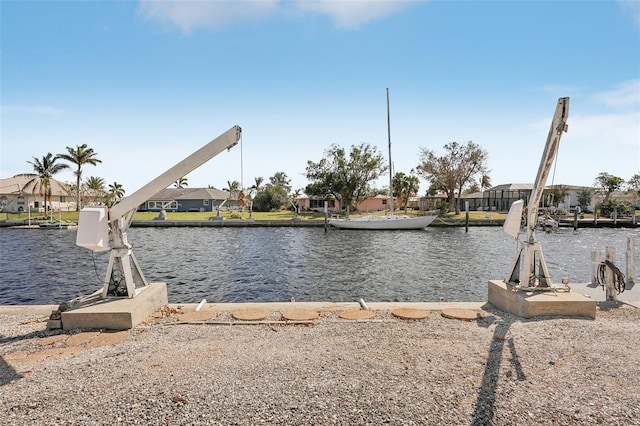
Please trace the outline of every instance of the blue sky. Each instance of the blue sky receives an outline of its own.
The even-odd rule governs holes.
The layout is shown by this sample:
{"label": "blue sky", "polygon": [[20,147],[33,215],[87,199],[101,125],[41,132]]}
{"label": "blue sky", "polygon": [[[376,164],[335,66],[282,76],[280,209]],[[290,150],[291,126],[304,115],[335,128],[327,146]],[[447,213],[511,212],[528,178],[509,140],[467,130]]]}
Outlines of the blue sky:
{"label": "blue sky", "polygon": [[[279,170],[287,173],[295,190],[308,184],[304,176],[307,161],[319,161],[332,143],[348,148],[367,141],[387,156],[386,87],[390,90],[394,171],[407,173],[418,165],[421,147],[442,154],[445,143],[473,141],[488,151],[492,183],[533,183],[558,97],[570,96],[569,130],[562,138],[556,168],[547,183],[590,185],[603,170],[626,180],[640,171],[640,1],[316,1],[0,1],[1,35],[1,126],[0,177],[33,171],[27,161],[85,143],[96,151],[103,164],[85,167],[83,177],[100,176],[108,183],[119,181],[130,194],[235,124],[243,128],[242,145],[220,154],[187,176],[190,187],[224,186],[235,179],[250,187],[257,175],[267,179]],[[61,181],[75,181],[71,170],[55,176]],[[378,182],[378,188],[388,184],[387,176]],[[420,194],[425,193],[428,184],[422,180]]]}

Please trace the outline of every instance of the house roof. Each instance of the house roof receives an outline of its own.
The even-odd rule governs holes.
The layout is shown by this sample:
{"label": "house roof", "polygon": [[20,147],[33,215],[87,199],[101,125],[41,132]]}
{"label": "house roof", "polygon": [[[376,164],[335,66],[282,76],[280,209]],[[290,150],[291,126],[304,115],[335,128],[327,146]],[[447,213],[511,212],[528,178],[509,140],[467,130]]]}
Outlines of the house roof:
{"label": "house roof", "polygon": [[489,191],[513,190],[532,190],[533,188],[533,184],[529,183],[510,183],[508,184],[504,184],[495,186],[489,189]]}
{"label": "house roof", "polygon": [[472,193],[462,194],[461,197],[463,199],[467,198],[471,199],[478,198],[483,198],[483,192],[474,192]]}
{"label": "house roof", "polygon": [[214,200],[224,200],[229,198],[230,194],[228,191],[225,191],[214,188],[166,188],[148,199],[153,200],[201,200],[205,199]]}
{"label": "house roof", "polygon": [[[13,195],[18,196],[22,194],[28,195],[33,194],[40,194],[40,188],[39,184],[34,187],[33,183],[29,185],[26,185],[38,176],[30,173],[28,174],[21,174],[8,178],[0,179],[0,194],[7,195]],[[70,194],[65,184],[52,178],[50,181],[51,194],[54,196],[69,196]]]}

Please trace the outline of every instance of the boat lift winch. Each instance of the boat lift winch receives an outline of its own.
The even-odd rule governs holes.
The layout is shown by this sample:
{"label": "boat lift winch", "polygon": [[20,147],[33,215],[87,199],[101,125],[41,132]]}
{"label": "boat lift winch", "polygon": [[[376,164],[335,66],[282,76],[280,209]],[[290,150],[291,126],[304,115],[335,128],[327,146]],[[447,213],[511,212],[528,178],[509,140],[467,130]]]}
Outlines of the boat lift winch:
{"label": "boat lift winch", "polygon": [[503,226],[504,232],[518,240],[520,244],[518,251],[512,264],[509,276],[505,281],[513,290],[536,291],[570,291],[567,281],[564,287],[551,287],[551,280],[539,241],[536,238],[536,229],[538,225],[538,216],[539,206],[547,178],[557,154],[561,135],[568,130],[567,122],[569,107],[569,97],[561,97],[558,101],[549,132],[537,174],[528,203],[526,213],[526,231],[524,239],[520,239],[520,231],[523,214],[523,200],[519,200],[513,203]]}
{"label": "boat lift winch", "polygon": [[148,283],[133,252],[132,247],[127,238],[127,231],[138,207],[160,191],[225,150],[229,150],[240,141],[242,129],[238,126],[234,126],[129,196],[121,199],[118,203],[111,207],[100,206],[83,208],[80,213],[76,244],[97,252],[111,250],[109,262],[102,292],[102,298],[132,298],[148,287]]}

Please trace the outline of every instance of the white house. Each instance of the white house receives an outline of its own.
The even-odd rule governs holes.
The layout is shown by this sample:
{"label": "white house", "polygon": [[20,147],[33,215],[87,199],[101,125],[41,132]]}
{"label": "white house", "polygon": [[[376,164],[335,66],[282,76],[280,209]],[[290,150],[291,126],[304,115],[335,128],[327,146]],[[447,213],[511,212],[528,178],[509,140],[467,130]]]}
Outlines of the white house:
{"label": "white house", "polygon": [[[32,212],[44,212],[44,194],[41,194],[39,186],[34,192],[32,185],[26,185],[38,175],[32,174],[21,174],[8,178],[0,179],[0,210],[4,212],[14,213],[31,211]],[[68,191],[65,184],[54,179],[51,179],[51,199],[47,201],[47,207],[55,211],[74,211],[76,206],[74,195]]]}

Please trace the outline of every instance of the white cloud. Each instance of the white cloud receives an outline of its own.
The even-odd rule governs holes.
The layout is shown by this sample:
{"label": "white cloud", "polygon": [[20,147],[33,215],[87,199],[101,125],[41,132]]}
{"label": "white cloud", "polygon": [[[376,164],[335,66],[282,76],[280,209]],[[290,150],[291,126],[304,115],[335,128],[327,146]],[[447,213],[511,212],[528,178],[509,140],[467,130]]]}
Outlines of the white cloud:
{"label": "white cloud", "polygon": [[265,19],[276,14],[297,12],[293,15],[302,16],[308,13],[313,14],[320,14],[329,16],[338,28],[354,29],[374,20],[386,17],[405,8],[412,2],[417,0],[396,1],[378,0],[351,0],[347,1],[327,0],[297,0],[292,3],[281,0],[224,0],[220,1],[200,0],[176,0],[170,1],[148,0],[141,0],[137,10],[138,14],[146,19],[170,24],[177,27],[185,33],[190,33],[199,28],[214,28],[225,27],[239,22],[260,19]]}
{"label": "white cloud", "polygon": [[637,25],[640,25],[640,2],[637,0],[618,0],[618,2],[625,11],[629,11],[631,15],[635,21]]}
{"label": "white cloud", "polygon": [[[595,145],[599,145],[604,149],[611,149],[616,146],[627,146],[640,148],[640,113],[636,111],[617,114],[577,115],[569,118],[569,130],[576,141],[591,142]],[[629,162],[634,158],[626,158]]]}
{"label": "white cloud", "polygon": [[168,23],[177,26],[182,32],[189,33],[200,27],[209,28],[225,27],[240,21],[262,19],[269,16],[277,10],[279,5],[279,0],[239,1],[178,0],[172,1],[141,0],[137,11],[139,15],[150,20]]}
{"label": "white cloud", "polygon": [[350,29],[357,28],[364,24],[374,20],[386,17],[407,7],[410,1],[384,1],[376,0],[368,1],[364,0],[360,1],[353,0],[349,1],[323,0],[301,0],[297,2],[297,6],[300,10],[324,14],[330,16],[338,27]]}
{"label": "white cloud", "polygon": [[640,107],[640,79],[630,80],[620,83],[611,90],[595,93],[592,97],[595,102],[601,103],[607,106],[616,108],[627,107]]}

